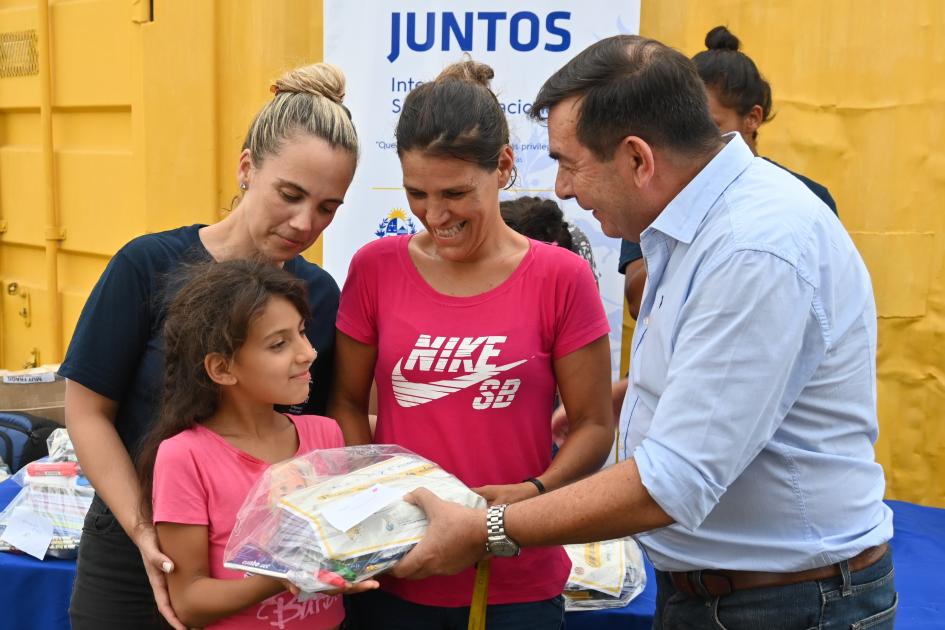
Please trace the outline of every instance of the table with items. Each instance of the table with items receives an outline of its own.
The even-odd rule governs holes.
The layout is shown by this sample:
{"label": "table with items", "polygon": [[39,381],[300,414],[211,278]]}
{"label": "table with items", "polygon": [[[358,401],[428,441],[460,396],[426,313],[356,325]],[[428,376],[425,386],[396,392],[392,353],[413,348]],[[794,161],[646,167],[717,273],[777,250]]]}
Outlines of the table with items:
{"label": "table with items", "polygon": [[[896,586],[901,596],[896,625],[909,629],[941,628],[945,617],[945,594],[939,586],[938,568],[945,565],[945,509],[926,507],[899,501],[888,501],[894,512],[896,533],[892,543],[896,568]],[[24,555],[5,552],[0,554],[0,609],[7,624],[22,630],[59,630],[68,628],[68,606],[75,569],[74,560],[47,559],[43,561]],[[567,613],[567,630],[648,629],[652,622],[656,591],[652,567],[646,562],[647,583],[645,589],[625,607]],[[20,488],[11,478],[0,484],[0,511],[13,499]]]}

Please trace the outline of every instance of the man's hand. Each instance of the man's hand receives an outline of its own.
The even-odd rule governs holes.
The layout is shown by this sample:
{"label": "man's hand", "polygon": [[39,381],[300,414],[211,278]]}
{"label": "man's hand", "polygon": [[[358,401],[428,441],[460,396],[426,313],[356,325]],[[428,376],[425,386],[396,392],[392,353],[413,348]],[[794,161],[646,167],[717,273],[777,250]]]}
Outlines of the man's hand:
{"label": "man's hand", "polygon": [[157,535],[153,525],[141,523],[136,528],[134,541],[141,554],[158,609],[167,622],[176,630],[187,630],[186,626],[179,620],[171,605],[165,574],[173,571],[174,565],[170,558],[162,553],[158,545]]}
{"label": "man's hand", "polygon": [[477,510],[441,500],[429,490],[420,488],[404,496],[404,500],[421,508],[425,513],[429,521],[428,529],[422,540],[390,572],[397,577],[411,579],[421,579],[433,575],[453,575],[473,565],[486,554],[486,510]]}
{"label": "man's hand", "polygon": [[518,484],[496,485],[491,485],[474,488],[471,490],[484,498],[489,506],[500,504],[509,504],[521,501],[537,496],[539,492],[536,486],[530,482],[523,482]]}

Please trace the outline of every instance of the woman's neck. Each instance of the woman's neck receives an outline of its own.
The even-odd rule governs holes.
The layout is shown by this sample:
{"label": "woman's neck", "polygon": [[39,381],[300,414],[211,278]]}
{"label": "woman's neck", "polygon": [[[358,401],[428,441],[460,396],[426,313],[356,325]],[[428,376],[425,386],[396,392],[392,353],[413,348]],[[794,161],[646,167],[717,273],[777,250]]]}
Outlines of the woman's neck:
{"label": "woman's neck", "polygon": [[251,258],[258,253],[250,235],[249,229],[246,221],[247,211],[242,201],[235,209],[220,221],[200,229],[198,233],[202,243],[215,261],[220,262],[227,260],[246,259]]}
{"label": "woman's neck", "polygon": [[408,251],[417,271],[426,284],[439,293],[456,297],[468,297],[481,294],[497,287],[507,280],[521,263],[529,248],[527,239],[503,224],[502,228],[495,237],[490,237],[490,242],[487,248],[475,250],[475,255],[460,261],[443,258],[437,253],[435,245],[427,234],[426,242],[420,240],[423,235],[416,237],[417,243],[411,241]]}

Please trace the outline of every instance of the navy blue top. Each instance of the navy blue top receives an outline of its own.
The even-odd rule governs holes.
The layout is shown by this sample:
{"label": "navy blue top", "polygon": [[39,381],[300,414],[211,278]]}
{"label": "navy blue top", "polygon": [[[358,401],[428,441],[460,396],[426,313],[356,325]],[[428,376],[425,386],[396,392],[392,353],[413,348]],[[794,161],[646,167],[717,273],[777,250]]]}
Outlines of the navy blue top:
{"label": "navy blue top", "polygon": [[[799,180],[822,201],[823,201],[834,214],[838,216],[838,212],[836,204],[826,187],[805,176],[790,170],[768,158],[762,158],[779,167],[795,176]],[[628,264],[643,257],[642,252],[638,243],[634,243],[626,240],[622,240],[618,266],[619,273],[623,274]]]}
{"label": "navy blue top", "polygon": [[[198,232],[202,224],[137,237],[120,249],[110,261],[84,306],[59,374],[117,402],[116,428],[125,447],[134,457],[141,440],[157,417],[163,385],[164,349],[163,329],[167,305],[178,287],[174,282],[181,265],[213,260],[199,239]],[[313,318],[306,322],[306,334],[319,355],[312,367],[313,384],[312,394],[306,403],[287,410],[291,413],[324,415],[332,378],[335,321],[340,291],[333,278],[321,268],[298,256],[284,264],[285,270],[305,282]]]}

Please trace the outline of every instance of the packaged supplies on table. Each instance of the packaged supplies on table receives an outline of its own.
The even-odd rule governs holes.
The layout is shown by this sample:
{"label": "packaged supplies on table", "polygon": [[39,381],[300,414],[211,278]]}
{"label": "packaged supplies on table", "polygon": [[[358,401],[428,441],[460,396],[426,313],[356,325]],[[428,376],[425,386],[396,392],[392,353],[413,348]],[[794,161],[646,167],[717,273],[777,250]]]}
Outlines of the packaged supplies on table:
{"label": "packaged supplies on table", "polygon": [[572,563],[572,568],[564,591],[566,610],[584,610],[608,608],[619,608],[625,606],[645,588],[646,579],[642,553],[635,540],[628,538],[584,544],[566,545],[565,549]]}
{"label": "packaged supplies on table", "polygon": [[[51,456],[28,464],[14,475],[13,480],[23,488],[0,514],[0,550],[5,551],[19,550],[11,541],[7,527],[21,529],[24,522],[36,529],[35,536],[46,536],[50,539],[44,555],[60,558],[72,558],[76,556],[83,523],[95,492],[82,474],[66,431],[60,427],[49,436],[48,443]],[[41,534],[38,530],[47,528],[49,533]]]}
{"label": "packaged supplies on table", "polygon": [[422,510],[404,501],[402,496],[422,486],[443,499],[471,507],[485,507],[485,500],[435,464],[400,447],[385,445],[372,445],[319,450],[273,466],[259,480],[240,510],[224,554],[224,567],[289,580],[307,594],[336,588],[344,583],[364,580],[390,568],[422,538],[427,526],[427,520]]}

